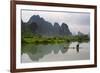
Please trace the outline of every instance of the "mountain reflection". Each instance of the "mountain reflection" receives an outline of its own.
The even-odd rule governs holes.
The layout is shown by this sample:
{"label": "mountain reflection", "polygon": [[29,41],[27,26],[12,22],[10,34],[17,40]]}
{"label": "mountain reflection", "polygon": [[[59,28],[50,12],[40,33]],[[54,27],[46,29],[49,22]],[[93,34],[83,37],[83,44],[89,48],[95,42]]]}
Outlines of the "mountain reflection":
{"label": "mountain reflection", "polygon": [[49,54],[53,52],[54,54],[58,54],[60,52],[63,54],[68,52],[69,48],[70,49],[76,50],[76,52],[79,52],[79,44],[77,44],[73,47],[69,45],[72,43],[62,43],[60,44],[36,44],[38,45],[30,44],[26,44],[22,45],[22,54],[21,52],[22,56],[25,52],[27,54],[32,61],[39,61],[40,58],[41,60],[44,56]]}
{"label": "mountain reflection", "polygon": [[[54,54],[58,54],[59,51],[61,51],[62,54],[66,53],[68,51],[69,48],[69,45],[70,43],[65,43],[65,44],[47,44],[47,45],[46,44],[38,44],[38,45],[34,45],[34,44],[24,44],[24,45],[22,45],[22,54],[27,53],[30,58],[33,61],[38,61],[40,58],[43,58],[46,55],[52,52],[53,52]],[[64,47],[64,46],[66,46]],[[65,48],[65,47],[67,47]]]}

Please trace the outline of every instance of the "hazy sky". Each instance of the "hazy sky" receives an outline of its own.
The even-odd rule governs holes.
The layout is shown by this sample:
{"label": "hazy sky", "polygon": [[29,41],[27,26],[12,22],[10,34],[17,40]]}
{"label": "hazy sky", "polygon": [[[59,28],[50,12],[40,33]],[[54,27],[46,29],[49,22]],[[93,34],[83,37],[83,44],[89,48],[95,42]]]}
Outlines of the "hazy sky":
{"label": "hazy sky", "polygon": [[25,22],[29,22],[27,21],[29,20],[31,16],[36,15],[40,15],[40,17],[45,19],[45,20],[50,22],[54,25],[55,22],[58,22],[60,26],[63,22],[66,23],[69,27],[70,31],[75,34],[76,33],[79,31],[86,34],[90,32],[90,13],[85,13],[87,12],[83,13],[81,11],[81,13],[79,12],[75,13],[77,12],[65,12],[61,11],[63,12],[48,11],[37,11],[33,10],[35,11],[31,10],[22,10],[22,14],[21,12],[22,16],[22,20]]}

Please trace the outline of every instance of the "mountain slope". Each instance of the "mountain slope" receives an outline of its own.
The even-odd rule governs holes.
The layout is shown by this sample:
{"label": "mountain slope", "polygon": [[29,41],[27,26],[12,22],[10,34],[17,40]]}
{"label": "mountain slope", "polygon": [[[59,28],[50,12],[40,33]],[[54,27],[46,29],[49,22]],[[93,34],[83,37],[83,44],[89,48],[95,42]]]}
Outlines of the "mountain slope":
{"label": "mountain slope", "polygon": [[29,20],[27,23],[23,23],[25,22],[21,21],[21,28],[24,33],[29,32],[30,32],[34,34],[38,34],[42,36],[63,36],[72,35],[72,34],[69,29],[67,24],[63,23],[62,23],[61,27],[56,21],[56,24],[55,22],[53,26],[49,21],[47,21],[43,18],[42,18],[38,15],[33,15]]}

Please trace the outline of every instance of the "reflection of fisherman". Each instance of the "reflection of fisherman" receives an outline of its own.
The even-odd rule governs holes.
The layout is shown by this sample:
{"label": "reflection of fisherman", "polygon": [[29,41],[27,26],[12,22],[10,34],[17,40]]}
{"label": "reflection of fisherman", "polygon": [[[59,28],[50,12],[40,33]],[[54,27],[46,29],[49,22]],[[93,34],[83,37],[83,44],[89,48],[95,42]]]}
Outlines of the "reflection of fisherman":
{"label": "reflection of fisherman", "polygon": [[79,42],[76,46],[76,51],[79,52]]}

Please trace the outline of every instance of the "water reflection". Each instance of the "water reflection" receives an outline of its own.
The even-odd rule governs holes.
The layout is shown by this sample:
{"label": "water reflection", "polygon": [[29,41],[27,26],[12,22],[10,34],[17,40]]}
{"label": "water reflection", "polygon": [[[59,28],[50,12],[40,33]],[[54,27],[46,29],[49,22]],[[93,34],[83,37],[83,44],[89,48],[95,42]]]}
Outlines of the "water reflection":
{"label": "water reflection", "polygon": [[67,52],[71,50],[75,52],[75,50],[77,54],[78,53],[80,52],[80,43],[76,42],[73,43],[68,43],[54,44],[36,44],[38,45],[30,44],[26,44],[22,45],[22,52],[21,50],[22,57],[22,61],[23,63],[25,56],[23,59],[23,55],[26,54],[30,57],[28,58],[32,60],[32,61],[36,61],[36,62],[48,55],[51,54],[51,56],[53,52],[54,55],[58,55],[60,51],[62,53],[60,54],[61,56],[66,54],[66,56],[64,56],[66,60]]}
{"label": "water reflection", "polygon": [[[24,44],[26,45],[22,45],[22,54],[25,53],[29,54],[27,55],[32,59],[30,60],[37,61],[41,58],[50,53],[51,53],[53,50],[54,54],[58,54],[59,51],[63,52],[61,53],[66,53],[67,52],[69,48],[64,49],[64,44],[46,44],[48,45],[41,44],[37,45],[29,44]],[[69,47],[69,43],[65,44],[67,46],[65,47]]]}

